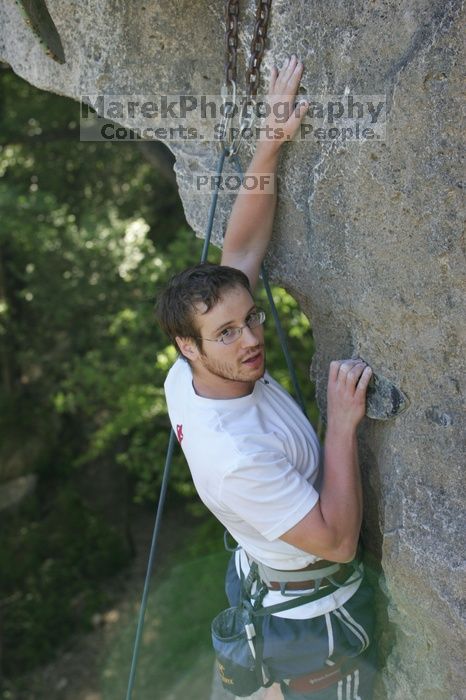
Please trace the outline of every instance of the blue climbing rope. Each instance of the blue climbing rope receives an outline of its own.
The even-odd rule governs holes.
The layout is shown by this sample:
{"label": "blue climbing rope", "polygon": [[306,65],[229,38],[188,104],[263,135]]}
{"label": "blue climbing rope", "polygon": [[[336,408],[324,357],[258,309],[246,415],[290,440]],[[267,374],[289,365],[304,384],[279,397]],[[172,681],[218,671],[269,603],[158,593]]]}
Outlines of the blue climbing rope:
{"label": "blue climbing rope", "polygon": [[131,666],[126,697],[126,700],[130,700],[132,696],[138,659],[148,597],[151,577],[154,565],[156,552],[156,547],[160,531],[163,509],[167,492],[172,463],[172,459],[176,440],[175,433],[171,429],[166,456],[161,488],[158,504],[149,557],[142,598],[134,646]]}
{"label": "blue climbing rope", "polygon": [[207,259],[210,243],[214,220],[218,197],[220,178],[224,166],[225,158],[228,152],[223,147],[218,161],[215,181],[216,185],[212,197],[209,211],[205,237],[200,261],[204,263]]}
{"label": "blue climbing rope", "polygon": [[[126,700],[131,700],[133,691],[146,609],[151,579],[154,566],[163,510],[166,497],[176,439],[175,433],[171,429],[166,456],[161,488],[159,500],[157,506],[155,522],[139,614],[126,697]],[[264,265],[261,265],[261,276],[267,295],[284,356],[291,376],[296,398],[306,415],[305,405],[289,350],[287,339],[280,321],[269,285],[268,278]],[[229,153],[227,149],[222,149],[218,162],[215,182],[216,186],[213,193],[209,211],[204,243],[201,255],[201,263],[206,261],[211,238],[218,196],[221,175],[226,157]],[[238,158],[235,154],[234,159],[235,166],[243,177],[243,172]]]}
{"label": "blue climbing rope", "polygon": [[283,353],[291,379],[296,399],[307,418],[307,414],[304,399],[297,377],[294,365],[291,356],[286,335],[277,312],[265,267],[262,264],[261,271],[261,277],[268,300]]}
{"label": "blue climbing rope", "polygon": [[[131,700],[133,691],[143,629],[151,578],[154,566],[157,549],[157,545],[170,474],[173,454],[176,443],[175,432],[171,430],[166,454],[165,463],[159,500],[157,506],[155,522],[147,568],[134,645],[127,691],[126,700]],[[211,237],[218,198],[220,176],[222,172],[227,151],[223,148],[218,161],[216,184],[211,201],[203,248],[201,255],[201,262],[206,262]]]}

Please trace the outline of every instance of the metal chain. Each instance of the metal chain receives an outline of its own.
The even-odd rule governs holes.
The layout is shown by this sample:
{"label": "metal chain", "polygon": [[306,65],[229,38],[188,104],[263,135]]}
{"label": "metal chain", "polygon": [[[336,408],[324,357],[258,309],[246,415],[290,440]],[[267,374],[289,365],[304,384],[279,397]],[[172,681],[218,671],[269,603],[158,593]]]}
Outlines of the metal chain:
{"label": "metal chain", "polygon": [[221,130],[222,136],[222,147],[226,149],[229,157],[237,153],[245,132],[250,129],[255,119],[255,104],[260,78],[260,68],[264,53],[272,0],[257,0],[255,23],[246,75],[246,99],[241,111],[239,123],[239,134],[232,139],[229,130],[234,114],[237,90],[237,63],[238,39],[239,0],[225,0],[225,22],[226,26],[225,37],[226,54],[225,67],[225,78],[221,93],[223,98],[224,114]]}
{"label": "metal chain", "polygon": [[227,0],[225,4],[225,26],[226,24],[225,39],[226,56],[225,67],[225,78],[224,82],[226,86],[236,83],[237,69],[238,30],[239,4],[239,0]]}
{"label": "metal chain", "polygon": [[265,45],[267,34],[269,18],[272,0],[258,0],[253,38],[251,43],[249,63],[246,75],[246,91],[247,97],[256,97],[260,78],[260,68],[265,50]]}

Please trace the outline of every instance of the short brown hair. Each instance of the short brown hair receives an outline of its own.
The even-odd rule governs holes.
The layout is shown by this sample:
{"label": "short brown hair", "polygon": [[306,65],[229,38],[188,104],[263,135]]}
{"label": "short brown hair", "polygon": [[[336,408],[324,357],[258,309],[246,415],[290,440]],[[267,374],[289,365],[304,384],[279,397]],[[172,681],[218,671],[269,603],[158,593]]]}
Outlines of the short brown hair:
{"label": "short brown hair", "polygon": [[252,295],[249,279],[241,270],[227,266],[204,262],[188,268],[172,277],[156,303],[156,315],[162,328],[176,346],[175,337],[193,338],[198,348],[202,350],[202,341],[196,339],[199,331],[195,324],[196,304],[204,303],[207,307],[204,313],[210,310],[220,299],[223,291],[239,286],[243,287]]}

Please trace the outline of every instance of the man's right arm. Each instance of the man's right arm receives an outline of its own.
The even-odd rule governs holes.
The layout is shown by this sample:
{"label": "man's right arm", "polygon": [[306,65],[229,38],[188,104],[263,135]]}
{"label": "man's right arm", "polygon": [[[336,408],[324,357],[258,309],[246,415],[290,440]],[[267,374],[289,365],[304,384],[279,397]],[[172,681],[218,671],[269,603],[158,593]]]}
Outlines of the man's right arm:
{"label": "man's right arm", "polygon": [[327,427],[324,456],[324,471],[322,488],[318,502],[303,519],[281,537],[284,541],[312,554],[335,562],[347,562],[354,558],[357,548],[362,517],[362,488],[358,461],[356,432],[357,426],[364,416],[366,392],[372,371],[365,363],[359,360],[347,360],[331,362],[328,384]]}
{"label": "man's right arm", "polygon": [[[294,54],[285,63],[279,73],[274,66],[267,99],[269,114],[264,126],[263,138],[257,142],[255,153],[246,173],[245,181],[254,181],[254,176],[267,175],[273,187],[271,192],[256,189],[251,191],[242,186],[233,206],[224,239],[221,263],[242,270],[248,277],[253,291],[257,283],[261,264],[266,252],[271,237],[277,200],[277,188],[276,175],[279,152],[283,145],[291,140],[306,112],[307,103],[300,109],[293,108],[303,69],[303,65]],[[282,114],[286,107],[285,118]]]}

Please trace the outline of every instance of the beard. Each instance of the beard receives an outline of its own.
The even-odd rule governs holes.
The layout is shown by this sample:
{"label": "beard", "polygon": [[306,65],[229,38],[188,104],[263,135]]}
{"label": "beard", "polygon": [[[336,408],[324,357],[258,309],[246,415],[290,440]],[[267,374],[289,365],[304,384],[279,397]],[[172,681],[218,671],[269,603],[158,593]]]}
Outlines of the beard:
{"label": "beard", "polygon": [[201,360],[203,368],[213,375],[226,381],[252,383],[258,380],[264,375],[265,369],[265,350],[263,345],[259,345],[248,353],[248,357],[252,357],[261,352],[261,358],[257,365],[249,366],[243,360],[237,360],[225,361],[210,357],[202,353]]}

